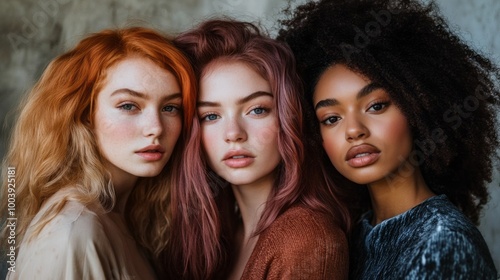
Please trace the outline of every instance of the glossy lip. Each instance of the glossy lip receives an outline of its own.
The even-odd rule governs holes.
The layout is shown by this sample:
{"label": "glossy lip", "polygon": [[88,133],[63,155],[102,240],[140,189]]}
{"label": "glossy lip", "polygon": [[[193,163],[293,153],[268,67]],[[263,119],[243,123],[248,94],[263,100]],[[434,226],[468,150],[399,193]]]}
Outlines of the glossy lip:
{"label": "glossy lip", "polygon": [[[241,150],[232,150],[225,154],[222,161],[229,167],[234,168],[241,168],[246,167],[253,163],[255,160],[255,156],[251,153],[245,150],[239,149]],[[235,157],[242,157],[240,158],[233,158]]]}
{"label": "glossy lip", "polygon": [[150,145],[148,146],[143,148],[135,152],[138,155],[148,161],[155,161],[160,160],[165,152],[165,151],[162,146],[158,145]]}
{"label": "glossy lip", "polygon": [[[350,148],[347,153],[345,159],[349,166],[357,168],[367,166],[372,164],[379,158],[380,154],[380,150],[374,146],[369,144],[360,144]],[[367,154],[360,157],[355,157],[361,154]]]}

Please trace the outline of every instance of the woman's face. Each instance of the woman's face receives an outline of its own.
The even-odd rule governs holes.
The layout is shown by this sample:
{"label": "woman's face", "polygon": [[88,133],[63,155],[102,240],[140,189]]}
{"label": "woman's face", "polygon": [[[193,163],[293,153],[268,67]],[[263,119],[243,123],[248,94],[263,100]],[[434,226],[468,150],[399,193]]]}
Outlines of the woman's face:
{"label": "woman's face", "polygon": [[408,158],[412,150],[412,138],[409,126],[405,117],[400,110],[393,102],[386,91],[365,77],[358,74],[341,65],[335,65],[324,72],[320,78],[316,87],[313,99],[316,115],[319,122],[324,147],[334,167],[343,175],[350,180],[359,184],[372,184],[397,173],[398,169]]}
{"label": "woman's face", "polygon": [[200,79],[200,97],[198,101],[198,114],[201,123],[203,147],[208,159],[209,166],[220,176],[233,185],[246,185],[274,181],[273,172],[282,159],[278,150],[278,122],[274,105],[274,95],[268,82],[252,69],[241,62],[214,62]]}
{"label": "woman's face", "polygon": [[169,159],[181,131],[181,111],[182,97],[179,85],[172,73],[161,68],[148,59],[139,57],[130,57],[114,65],[107,70],[104,84],[97,96],[94,120],[94,130],[99,148],[106,161],[106,169],[110,171],[114,183],[134,180],[138,177],[149,177],[158,175]]}

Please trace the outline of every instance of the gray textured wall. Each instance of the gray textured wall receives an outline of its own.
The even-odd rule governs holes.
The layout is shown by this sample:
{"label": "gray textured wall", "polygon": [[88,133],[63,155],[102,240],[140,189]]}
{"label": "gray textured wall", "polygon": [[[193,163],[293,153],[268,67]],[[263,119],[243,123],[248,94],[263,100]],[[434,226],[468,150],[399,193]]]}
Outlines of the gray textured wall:
{"label": "gray textured wall", "polygon": [[[496,0],[477,0],[473,1],[465,0],[438,0],[442,13],[449,21],[451,26],[460,30],[461,37],[477,49],[490,56],[498,64],[500,64],[500,32],[500,1]],[[500,183],[500,173],[497,167],[494,181],[490,185],[490,191],[491,197],[490,201],[485,207],[479,228],[488,244],[491,253],[498,271],[500,267],[500,188],[498,187]]]}
{"label": "gray textured wall", "polygon": [[[0,5],[0,143],[0,158],[4,157],[6,144],[13,118],[13,109],[18,103],[20,99],[39,77],[47,63],[60,53],[70,48],[86,34],[106,28],[140,25],[153,27],[172,34],[188,28],[205,18],[224,14],[234,16],[243,20],[258,20],[268,27],[272,35],[276,30],[275,23],[280,11],[286,4],[286,0],[256,0],[252,1],[236,0],[119,0],[90,0],[86,1],[70,0],[1,0]],[[451,25],[461,30],[462,37],[478,49],[494,57],[497,63],[500,63],[500,0],[437,0],[445,17],[449,19]],[[500,268],[500,224],[498,220],[500,213],[500,188],[494,186],[499,186],[500,176],[497,171],[495,182],[491,184],[491,201],[486,207],[480,228],[493,255],[497,268]]]}

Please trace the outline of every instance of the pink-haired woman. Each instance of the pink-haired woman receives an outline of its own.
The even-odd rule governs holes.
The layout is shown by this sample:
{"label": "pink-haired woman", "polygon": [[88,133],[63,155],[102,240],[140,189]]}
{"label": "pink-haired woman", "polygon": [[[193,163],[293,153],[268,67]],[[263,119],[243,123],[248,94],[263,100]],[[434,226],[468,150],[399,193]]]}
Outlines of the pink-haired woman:
{"label": "pink-haired woman", "polygon": [[316,154],[309,143],[303,143],[303,113],[300,100],[301,81],[296,73],[293,55],[285,45],[261,34],[256,25],[230,20],[210,20],[176,37],[174,43],[190,57],[199,80],[198,117],[194,121],[183,159],[181,181],[172,190],[173,235],[171,244],[183,244],[165,252],[165,259],[170,275],[187,279],[346,279],[348,271],[348,251],[345,233],[349,223],[346,209],[334,193],[331,184],[327,184],[317,168]]}

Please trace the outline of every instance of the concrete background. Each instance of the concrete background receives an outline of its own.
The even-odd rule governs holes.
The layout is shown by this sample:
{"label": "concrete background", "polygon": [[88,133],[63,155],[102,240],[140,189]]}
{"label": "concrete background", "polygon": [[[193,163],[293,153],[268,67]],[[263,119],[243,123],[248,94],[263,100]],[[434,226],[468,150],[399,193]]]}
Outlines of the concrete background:
{"label": "concrete background", "polygon": [[[287,0],[256,0],[252,1],[236,0],[106,0],[90,0],[86,1],[72,0],[1,0],[0,8],[0,158],[4,157],[9,132],[14,116],[14,109],[21,98],[39,77],[49,61],[78,42],[85,34],[107,28],[141,25],[156,28],[171,34],[184,30],[211,16],[229,15],[242,20],[259,21],[274,35],[277,29],[276,19],[280,18],[280,11],[286,4]],[[500,0],[437,0],[443,14],[449,21],[452,27],[460,31],[461,36],[477,49],[494,58],[500,64]],[[500,214],[500,176],[497,171],[495,180],[491,185],[491,200],[484,212],[480,229],[488,244],[497,268],[500,269],[500,224],[498,218]],[[0,268],[6,269],[2,261]]]}

